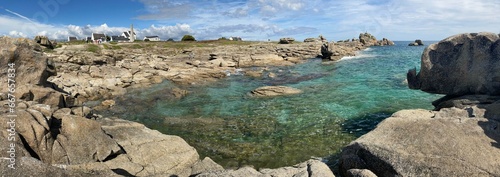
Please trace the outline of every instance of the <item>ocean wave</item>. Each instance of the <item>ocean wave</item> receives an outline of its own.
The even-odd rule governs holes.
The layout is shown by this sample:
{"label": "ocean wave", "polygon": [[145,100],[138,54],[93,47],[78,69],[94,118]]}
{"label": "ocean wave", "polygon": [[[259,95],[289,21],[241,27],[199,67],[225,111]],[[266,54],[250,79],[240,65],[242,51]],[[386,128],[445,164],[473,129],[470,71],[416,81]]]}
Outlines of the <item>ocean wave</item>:
{"label": "ocean wave", "polygon": [[377,56],[378,55],[368,54],[358,54],[354,56],[345,56],[340,59],[341,60],[348,60],[352,59],[367,58],[373,58]]}

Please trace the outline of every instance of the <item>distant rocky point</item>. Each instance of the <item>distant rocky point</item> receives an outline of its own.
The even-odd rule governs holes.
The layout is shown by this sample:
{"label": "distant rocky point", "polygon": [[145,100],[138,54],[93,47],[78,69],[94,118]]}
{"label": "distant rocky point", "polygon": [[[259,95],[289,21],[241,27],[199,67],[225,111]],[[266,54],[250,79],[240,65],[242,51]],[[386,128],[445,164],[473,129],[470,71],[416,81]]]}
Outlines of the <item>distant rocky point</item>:
{"label": "distant rocky point", "polygon": [[407,45],[410,46],[423,46],[424,44],[422,40],[418,39],[413,42]]}

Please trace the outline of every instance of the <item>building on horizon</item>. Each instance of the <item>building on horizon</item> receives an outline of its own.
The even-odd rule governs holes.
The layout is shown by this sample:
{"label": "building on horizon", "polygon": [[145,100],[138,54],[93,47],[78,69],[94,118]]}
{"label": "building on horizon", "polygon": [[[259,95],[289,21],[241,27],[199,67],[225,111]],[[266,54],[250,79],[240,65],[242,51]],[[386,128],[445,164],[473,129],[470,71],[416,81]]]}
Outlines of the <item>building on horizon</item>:
{"label": "building on horizon", "polygon": [[159,36],[145,36],[143,40],[146,41],[160,41],[160,40]]}
{"label": "building on horizon", "polygon": [[129,38],[127,38],[123,36],[118,36],[114,35],[116,36],[111,36],[111,37],[110,41],[117,42],[130,42]]}
{"label": "building on horizon", "polygon": [[102,33],[92,33],[91,38],[92,42],[97,43],[101,43],[105,41],[106,41],[106,35]]}
{"label": "building on horizon", "polygon": [[[130,31],[126,31],[122,33],[121,36],[127,38],[125,39],[131,40],[132,36],[131,34],[133,33]],[[134,31],[133,36],[136,36],[136,34]]]}
{"label": "building on horizon", "polygon": [[68,42],[71,42],[78,41],[78,38],[73,36],[68,36]]}

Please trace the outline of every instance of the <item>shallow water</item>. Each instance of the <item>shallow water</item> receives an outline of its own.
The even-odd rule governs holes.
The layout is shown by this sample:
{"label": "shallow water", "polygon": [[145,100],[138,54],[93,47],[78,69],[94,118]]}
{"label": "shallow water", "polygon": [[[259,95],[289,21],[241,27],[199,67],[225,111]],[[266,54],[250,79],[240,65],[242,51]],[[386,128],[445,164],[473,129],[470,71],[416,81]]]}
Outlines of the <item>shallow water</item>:
{"label": "shallow water", "polygon": [[[225,167],[237,167],[245,165],[252,165],[257,168],[263,167],[272,168],[299,163],[313,157],[323,157],[337,153],[343,147],[356,138],[373,129],[376,124],[398,110],[419,108],[432,109],[431,102],[440,96],[408,89],[405,83],[406,70],[420,66],[420,56],[424,47],[407,47],[408,42],[396,42],[397,46],[379,47],[372,47],[355,57],[347,57],[338,62],[325,63],[319,59],[312,59],[305,63],[293,66],[269,68],[261,79],[238,75],[234,75],[207,86],[186,88],[192,93],[180,100],[168,99],[163,91],[174,86],[173,83],[167,82],[145,89],[130,91],[125,97],[117,99],[117,103],[111,111],[103,114],[114,116],[143,123],[147,126],[167,134],[179,135],[198,150],[202,156],[208,156]],[[285,85],[303,90],[303,94],[270,98],[254,98],[247,95],[248,92],[258,87],[267,85]],[[266,77],[271,72],[277,74],[276,78]]]}

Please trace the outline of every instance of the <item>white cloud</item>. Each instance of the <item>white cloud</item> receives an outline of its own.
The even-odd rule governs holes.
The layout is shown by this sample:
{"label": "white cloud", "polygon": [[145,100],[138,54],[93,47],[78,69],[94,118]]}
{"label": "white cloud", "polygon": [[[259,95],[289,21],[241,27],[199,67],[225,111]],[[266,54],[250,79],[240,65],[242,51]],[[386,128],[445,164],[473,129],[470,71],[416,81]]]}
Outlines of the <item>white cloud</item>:
{"label": "white cloud", "polygon": [[[8,16],[0,16],[0,25],[3,26],[0,30],[0,34],[7,35],[13,37],[19,37],[32,38],[37,35],[43,35],[53,39],[63,40],[70,36],[74,36],[82,39],[89,36],[93,33],[103,33],[107,35],[121,35],[122,32],[130,30],[130,27],[111,27],[106,24],[103,24],[98,26],[88,25],[84,26],[70,25],[59,25],[57,26],[44,24],[33,22],[28,22],[27,20],[20,18],[15,18]],[[195,33],[188,24],[178,24],[173,26],[157,25],[153,25],[147,28],[141,29],[136,29],[137,36],[140,38],[151,35],[156,35],[163,39],[174,38],[179,38],[186,34]]]}
{"label": "white cloud", "polygon": [[[139,36],[152,35],[157,35],[162,38],[179,38],[185,34],[194,34],[197,39],[215,39],[222,36],[240,36],[250,40],[259,40],[276,39],[282,37],[294,37],[298,40],[308,37],[312,37],[322,34],[330,40],[345,39],[355,37],[362,32],[369,32],[380,38],[385,37],[398,40],[412,40],[418,38],[439,40],[456,33],[485,31],[500,32],[500,0],[443,0],[439,1],[417,0],[345,0],[339,1],[315,0],[236,0],[229,2],[222,0],[136,0],[144,4],[144,14],[136,16],[135,19],[150,21],[155,25],[136,30]],[[86,37],[95,32],[117,35],[128,29],[128,25],[115,27],[106,25],[89,25],[83,26],[67,25],[54,25],[32,22],[14,14],[18,17],[0,15],[0,34],[16,36],[33,36],[37,34],[43,34],[53,38],[60,38],[64,39],[68,36]]]}

